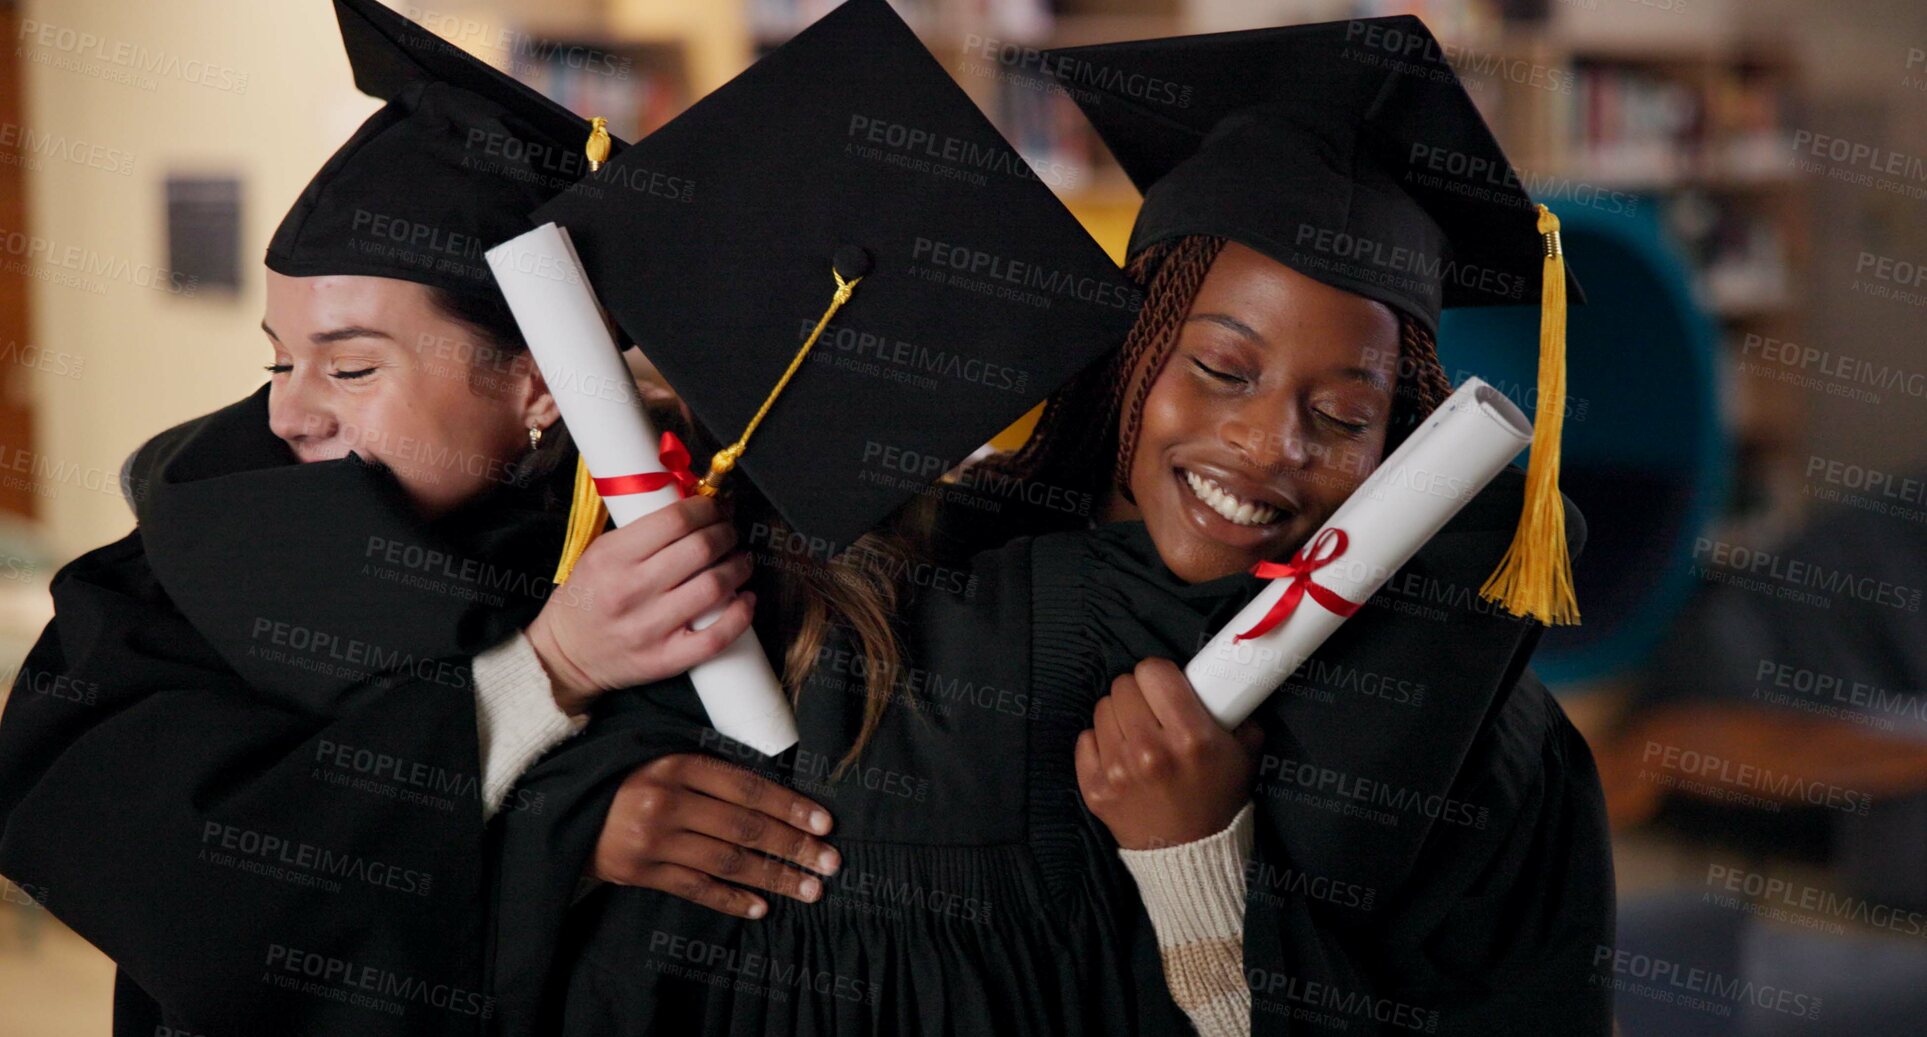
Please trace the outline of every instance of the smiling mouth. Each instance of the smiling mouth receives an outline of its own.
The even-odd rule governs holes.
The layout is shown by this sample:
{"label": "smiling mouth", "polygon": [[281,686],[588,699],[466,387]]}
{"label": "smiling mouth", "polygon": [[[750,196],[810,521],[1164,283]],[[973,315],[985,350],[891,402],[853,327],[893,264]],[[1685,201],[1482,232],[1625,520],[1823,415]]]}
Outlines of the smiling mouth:
{"label": "smiling mouth", "polygon": [[1285,513],[1275,506],[1262,502],[1240,498],[1230,493],[1214,480],[1180,468],[1178,472],[1194,497],[1226,521],[1242,527],[1257,528],[1271,525],[1285,517]]}

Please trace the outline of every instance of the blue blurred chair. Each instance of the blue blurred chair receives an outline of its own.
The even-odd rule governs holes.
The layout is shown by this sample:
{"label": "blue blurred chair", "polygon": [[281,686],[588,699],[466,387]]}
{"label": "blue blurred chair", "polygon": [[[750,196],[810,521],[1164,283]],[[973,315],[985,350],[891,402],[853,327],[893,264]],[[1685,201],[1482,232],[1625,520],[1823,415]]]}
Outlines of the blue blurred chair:
{"label": "blue blurred chair", "polygon": [[[1693,589],[1688,560],[1694,539],[1722,509],[1730,480],[1731,446],[1720,415],[1716,362],[1719,343],[1715,323],[1691,297],[1692,276],[1664,235],[1655,202],[1643,198],[1630,214],[1558,205],[1566,254],[1589,302],[1570,308],[1568,324],[1568,394],[1561,485],[1586,515],[1590,537],[1574,572],[1583,623],[1549,630],[1534,658],[1534,669],[1551,685],[1610,677],[1642,662]],[[1455,384],[1476,373],[1533,414],[1537,403],[1536,346],[1540,311],[1536,305],[1447,311],[1438,343],[1441,360]]]}

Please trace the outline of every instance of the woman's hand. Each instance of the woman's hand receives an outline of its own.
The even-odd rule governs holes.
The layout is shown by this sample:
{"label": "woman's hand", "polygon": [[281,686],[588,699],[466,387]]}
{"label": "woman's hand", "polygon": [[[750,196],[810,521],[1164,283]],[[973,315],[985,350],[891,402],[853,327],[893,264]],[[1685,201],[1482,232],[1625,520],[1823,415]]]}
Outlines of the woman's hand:
{"label": "woman's hand", "polygon": [[840,855],[815,835],[827,834],[833,822],[828,812],[815,802],[734,764],[703,754],[687,753],[664,756],[631,772],[617,792],[596,847],[589,873],[610,883],[656,889],[737,917],[756,919],[768,913],[764,899],[740,887],[746,885],[811,903],[822,896],[822,882],[799,868],[827,875],[840,868]]}
{"label": "woman's hand", "polygon": [[1147,659],[1113,681],[1110,694],[1096,705],[1093,728],[1080,733],[1075,749],[1076,773],[1086,806],[1104,822],[1123,849],[1136,850],[1164,847],[1206,838],[1224,829],[1249,799],[1264,731],[1251,720],[1232,733],[1224,731],[1209,714],[1179,667],[1167,659]]}
{"label": "woman's hand", "polygon": [[[737,591],[752,572],[748,552],[733,551],[738,535],[711,497],[691,496],[596,538],[582,554],[568,579],[569,593],[554,593],[525,632],[549,676],[558,706],[570,714],[580,713],[602,692],[670,677],[716,655],[749,627],[755,595]],[[719,604],[728,606],[716,621],[700,630],[689,629],[689,622]]]}

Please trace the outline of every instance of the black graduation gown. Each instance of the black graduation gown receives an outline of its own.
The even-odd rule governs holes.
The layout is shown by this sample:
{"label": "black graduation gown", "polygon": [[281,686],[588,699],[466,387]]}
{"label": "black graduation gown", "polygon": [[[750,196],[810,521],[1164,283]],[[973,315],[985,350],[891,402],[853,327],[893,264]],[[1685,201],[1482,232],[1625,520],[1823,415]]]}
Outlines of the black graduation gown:
{"label": "black graduation gown", "polygon": [[[655,891],[601,886],[564,914],[617,782],[633,767],[670,751],[708,751],[757,767],[765,761],[708,731],[692,688],[682,678],[608,697],[591,729],[524,775],[524,786],[561,808],[505,819],[496,981],[505,1034],[1188,1034],[1163,981],[1152,929],[1107,831],[1081,806],[1072,749],[1111,677],[1149,656],[1187,660],[1261,585],[1246,574],[1189,586],[1165,570],[1141,522],[1027,539],[976,556],[967,579],[934,576],[904,619],[921,711],[894,706],[854,772],[828,780],[862,719],[861,675],[840,644],[823,657],[799,707],[801,745],[762,769],[830,807],[844,864],[815,905],[773,896],[765,919],[744,922]],[[1258,839],[1246,910],[1245,970],[1254,990],[1253,1032],[1606,1033],[1607,995],[1587,981],[1595,953],[1613,938],[1610,857],[1601,795],[1587,748],[1525,665],[1537,628],[1483,604],[1475,591],[1510,539],[1522,478],[1515,468],[1465,510],[1262,711],[1268,736],[1256,795]]]}
{"label": "black graduation gown", "polygon": [[131,482],[141,489],[137,530],[62,567],[52,582],[55,616],[30,653],[0,724],[0,872],[46,894],[47,908],[117,962],[115,1034],[476,1034],[493,1010],[484,982],[486,874],[471,658],[533,617],[561,540],[562,516],[542,506],[550,487],[496,485],[477,503],[428,526],[417,519],[390,473],[356,457],[301,466],[267,429],[266,386],[243,401],[158,437],[140,453]]}

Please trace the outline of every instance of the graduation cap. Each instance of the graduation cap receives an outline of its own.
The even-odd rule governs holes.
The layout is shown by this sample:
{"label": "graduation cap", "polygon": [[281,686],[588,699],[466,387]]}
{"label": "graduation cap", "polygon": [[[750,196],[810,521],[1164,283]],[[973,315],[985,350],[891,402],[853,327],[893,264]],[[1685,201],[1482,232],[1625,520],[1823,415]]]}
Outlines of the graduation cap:
{"label": "graduation cap", "polygon": [[279,225],[267,249],[266,266],[289,276],[349,274],[397,278],[474,294],[494,292],[484,250],[527,229],[526,214],[590,171],[592,163],[621,148],[597,119],[588,121],[374,0],[335,0],[336,14],[358,89],[385,102],[320,169]]}
{"label": "graduation cap", "polygon": [[1125,337],[1143,297],[883,0],[849,0],[534,215],[564,226],[604,305],[723,449],[711,460],[703,491],[745,475],[794,529],[839,551]]}
{"label": "graduation cap", "polygon": [[1045,66],[1082,109],[1144,197],[1128,252],[1187,235],[1214,235],[1238,242],[1312,278],[1388,305],[1436,331],[1441,307],[1542,302],[1539,397],[1524,513],[1511,550],[1484,590],[1516,614],[1531,614],[1546,622],[1576,622],[1557,476],[1565,386],[1564,331],[1566,298],[1584,299],[1565,269],[1556,216],[1533,204],[1430,30],[1415,16],[1398,16],[1077,47],[1047,52]]}

